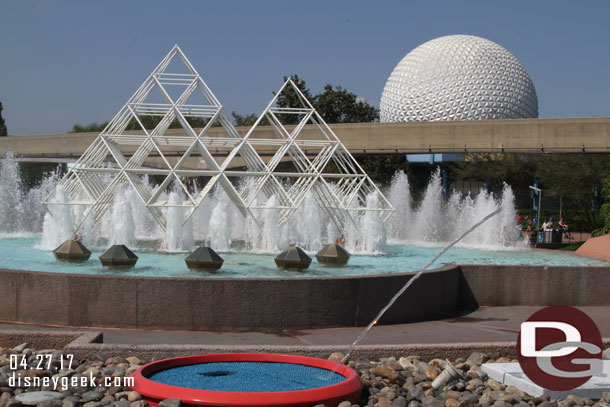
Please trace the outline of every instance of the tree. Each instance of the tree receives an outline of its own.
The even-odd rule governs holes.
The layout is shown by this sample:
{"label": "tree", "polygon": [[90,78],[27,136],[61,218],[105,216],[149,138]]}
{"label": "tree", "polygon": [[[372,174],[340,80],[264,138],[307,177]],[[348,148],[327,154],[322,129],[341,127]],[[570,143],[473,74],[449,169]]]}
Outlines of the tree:
{"label": "tree", "polygon": [[[310,101],[312,105],[327,123],[349,123],[370,122],[379,118],[379,113],[378,109],[368,103],[358,99],[355,94],[344,89],[340,86],[333,87],[331,84],[326,84],[322,92],[312,96],[310,91],[307,87],[305,81],[295,74],[290,77],[306,98]],[[279,96],[276,103],[280,107],[286,108],[302,106],[301,100],[295,91],[292,87],[288,87]],[[292,115],[284,114],[279,118],[283,123],[290,124],[296,124],[302,119],[302,115]],[[284,77],[285,82],[289,77]]]}
{"label": "tree", "polygon": [[323,92],[316,95],[313,101],[314,106],[318,112],[327,123],[350,123],[371,122],[379,118],[379,112],[377,108],[365,102],[359,100],[355,94],[344,89],[340,86],[333,88],[331,84],[326,84]]}
{"label": "tree", "polygon": [[[148,115],[143,115],[139,117],[140,124],[141,122],[146,130],[152,130],[160,123],[164,116]],[[205,119],[198,117],[186,117],[186,120],[192,128],[200,128],[204,127],[207,123],[209,119]],[[132,118],[128,124],[125,130],[142,130],[140,125],[135,118]],[[169,127],[171,129],[182,128],[182,126],[176,117],[171,123]],[[213,126],[218,126],[220,125],[217,121]]]}
{"label": "tree", "polygon": [[604,212],[599,212],[599,204],[604,202],[603,186],[605,177],[610,173],[610,156],[606,154],[545,154],[536,157],[536,174],[544,190],[543,195],[553,197],[559,200],[562,211],[561,215],[565,216],[566,210],[579,210],[584,228],[591,230],[603,227]]}
{"label": "tree", "polygon": [[599,230],[595,231],[596,235],[610,234],[610,176],[608,176],[603,180],[602,194],[603,198],[607,201],[601,207],[600,211],[604,223],[603,227]]}
{"label": "tree", "polygon": [[[284,108],[297,107],[301,107],[302,103],[300,98],[296,91],[291,86],[287,86],[279,96],[276,102],[277,106]],[[313,101],[310,90],[306,86],[305,81],[299,78],[297,74],[289,76],[303,94],[309,101]],[[290,114],[280,114],[279,119],[285,124],[296,124],[300,122],[302,118],[302,115]],[[284,76],[284,82],[289,78]],[[277,92],[273,92],[274,96]]]}
{"label": "tree", "polygon": [[362,168],[376,184],[385,184],[389,183],[396,172],[402,170],[406,173],[410,173],[409,164],[404,154],[371,154],[366,156],[356,157]]}
{"label": "tree", "polygon": [[543,210],[547,208],[549,203],[561,207],[561,216],[569,216],[568,223],[578,222],[580,230],[591,230],[600,226],[598,204],[604,199],[601,193],[604,178],[610,171],[610,155],[602,154],[549,154],[529,155],[507,154],[478,154],[476,160],[452,163],[451,176],[457,180],[474,180],[487,182],[490,189],[497,192],[501,189],[503,182],[509,183],[515,192],[529,192],[528,188],[537,178],[543,191],[543,199],[552,201],[543,206]]}
{"label": "tree", "polygon": [[75,124],[70,132],[72,133],[93,132],[100,132],[108,125],[108,121],[107,121],[100,124],[93,122],[87,125],[83,126],[79,124]]}
{"label": "tree", "polygon": [[257,115],[253,113],[254,114],[246,115],[241,115],[234,111],[231,114],[234,120],[235,125],[238,126],[251,126],[255,123],[257,119]]}
{"label": "tree", "polygon": [[452,178],[458,180],[474,180],[486,182],[489,188],[493,191],[502,191],[504,181],[516,189],[527,189],[535,177],[535,165],[524,157],[514,154],[479,153],[475,156],[468,156],[467,160],[452,163],[450,171]]}
{"label": "tree", "polygon": [[8,135],[6,126],[5,121],[2,116],[3,107],[1,101],[0,104],[0,136],[6,136]]}
{"label": "tree", "polygon": [[[108,125],[107,121],[100,124],[94,122],[84,126],[79,124],[75,124],[70,132],[72,133],[87,132],[100,132]],[[163,116],[151,115],[143,115],[138,118],[146,130],[153,130],[163,118]],[[198,117],[186,117],[186,120],[192,128],[201,128],[205,126],[209,119],[205,119]],[[125,129],[127,131],[141,130],[141,126],[134,117],[128,123]],[[170,129],[183,128],[178,120],[179,119],[174,119],[169,127]],[[218,121],[211,126],[214,127],[222,126]]]}
{"label": "tree", "polygon": [[561,199],[564,208],[580,209],[587,210],[596,209],[598,195],[601,190],[605,176],[610,173],[610,156],[605,154],[545,154],[536,157],[536,173],[547,196],[551,196]]}

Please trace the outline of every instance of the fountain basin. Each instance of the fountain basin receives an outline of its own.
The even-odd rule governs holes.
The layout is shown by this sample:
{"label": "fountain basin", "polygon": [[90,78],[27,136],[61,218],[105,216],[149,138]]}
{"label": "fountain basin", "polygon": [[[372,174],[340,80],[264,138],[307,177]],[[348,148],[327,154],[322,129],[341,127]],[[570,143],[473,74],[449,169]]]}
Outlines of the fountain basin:
{"label": "fountain basin", "polygon": [[189,356],[167,359],[150,363],[138,369],[133,375],[135,383],[132,389],[140,393],[151,406],[157,406],[162,399],[179,397],[183,406],[312,406],[322,403],[332,407],[346,400],[355,403],[360,402],[362,383],[356,372],[346,366],[326,360],[302,356],[273,354],[238,353],[236,354],[216,354]]}
{"label": "fountain basin", "polygon": [[[363,326],[370,322],[396,291],[412,277],[413,272],[371,276],[288,278],[166,278],[114,275],[84,275],[0,269],[0,321],[20,322],[80,327],[108,327],[140,329],[199,330],[305,329],[344,326]],[[610,267],[553,267],[474,265],[448,265],[438,269],[426,271],[383,317],[380,324],[392,324],[441,319],[454,316],[460,311],[487,305],[570,305],[575,306],[610,305]]]}
{"label": "fountain basin", "polygon": [[[158,252],[159,240],[142,240],[130,248],[138,257],[138,261],[134,268],[125,270],[111,270],[102,266],[98,258],[108,246],[102,242],[100,247],[89,246],[92,252],[91,258],[87,262],[77,263],[58,262],[51,251],[39,249],[40,238],[38,234],[24,237],[0,238],[0,268],[30,270],[75,274],[140,276],[174,278],[299,278],[353,276],[391,274],[418,270],[437,254],[442,247],[435,245],[423,245],[403,244],[389,245],[385,253],[377,255],[352,253],[347,266],[322,264],[314,258],[306,272],[295,272],[277,268],[272,258],[278,252],[264,253],[247,252],[245,248],[235,247],[232,251],[217,252],[225,261],[217,274],[205,273],[189,270],[185,263],[188,252]],[[524,249],[502,250],[489,248],[455,247],[443,255],[440,263],[465,264],[555,266],[609,266],[608,262],[571,254],[564,251],[551,251]]]}

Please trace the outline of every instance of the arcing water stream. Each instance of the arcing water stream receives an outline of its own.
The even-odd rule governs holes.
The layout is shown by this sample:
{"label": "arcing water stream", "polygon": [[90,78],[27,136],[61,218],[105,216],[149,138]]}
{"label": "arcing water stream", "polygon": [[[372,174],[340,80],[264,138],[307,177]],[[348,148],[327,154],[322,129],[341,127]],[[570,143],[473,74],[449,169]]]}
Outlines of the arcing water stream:
{"label": "arcing water stream", "polygon": [[421,276],[423,272],[436,262],[443,254],[481,226],[502,211],[502,208],[498,208],[473,225],[452,242],[446,246],[434,257],[412,276],[397,292],[383,308],[379,312],[373,320],[364,328],[356,339],[350,346],[341,361],[341,363],[346,363],[349,359],[355,348],[365,337],[373,326],[376,325],[385,313],[406,290]]}

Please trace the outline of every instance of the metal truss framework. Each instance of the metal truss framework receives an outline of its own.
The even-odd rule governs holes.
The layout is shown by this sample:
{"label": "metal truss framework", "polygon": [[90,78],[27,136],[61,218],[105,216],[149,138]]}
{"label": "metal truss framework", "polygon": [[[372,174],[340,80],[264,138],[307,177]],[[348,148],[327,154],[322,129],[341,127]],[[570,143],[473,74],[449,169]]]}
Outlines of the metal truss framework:
{"label": "metal truss framework", "polygon": [[[243,215],[250,216],[261,226],[260,209],[277,209],[280,213],[280,224],[285,223],[295,212],[309,191],[313,191],[322,209],[341,232],[349,221],[358,229],[358,212],[376,211],[384,222],[394,209],[290,78],[283,85],[244,137],[240,135],[216,98],[181,50],[176,44],[169,53],[82,155],[59,183],[68,194],[68,203],[53,202],[54,190],[43,200],[44,204],[86,205],[84,216],[75,223],[75,232],[80,229],[86,217],[93,216],[97,223],[111,206],[118,186],[130,184],[162,228],[166,228],[166,219],[162,208],[171,206],[167,200],[161,200],[162,194],[175,181],[187,197],[181,206],[187,209],[185,223],[217,183],[221,186]],[[253,137],[254,131],[264,120],[271,125],[276,138]],[[141,175],[161,175],[165,178],[152,192],[142,183]],[[299,106],[279,107],[276,103],[281,94],[293,91]],[[208,177],[209,181],[201,190],[193,192],[187,188],[188,178]],[[192,156],[198,156],[206,169],[184,169],[186,160]],[[227,148],[228,154],[219,164],[209,151],[213,146]],[[305,124],[313,124],[318,131],[318,139],[300,137]],[[165,132],[176,119],[184,131],[183,135],[166,136]],[[187,73],[172,73],[167,70],[173,60],[181,61]],[[209,137],[206,133],[214,125],[222,125],[225,137]],[[160,157],[162,169],[143,166],[149,156]],[[298,123],[293,127],[286,127],[281,120],[288,115],[296,116]],[[367,206],[367,195],[377,192],[379,205],[372,207]],[[262,193],[266,199],[276,196],[277,205],[270,207],[257,199]],[[189,117],[204,123],[203,129],[197,133],[188,121]],[[257,148],[272,150],[271,158],[265,162],[257,152]],[[287,159],[293,163],[290,170],[278,171],[279,164]],[[185,151],[174,163],[167,151]],[[236,187],[238,178],[247,178],[246,186],[240,189]],[[146,116],[155,116],[159,122],[147,126]],[[143,134],[133,134],[125,130],[134,126]],[[154,93],[161,96],[161,102],[151,102]],[[313,160],[304,152],[317,152]],[[193,104],[192,100],[202,98],[204,103]]]}

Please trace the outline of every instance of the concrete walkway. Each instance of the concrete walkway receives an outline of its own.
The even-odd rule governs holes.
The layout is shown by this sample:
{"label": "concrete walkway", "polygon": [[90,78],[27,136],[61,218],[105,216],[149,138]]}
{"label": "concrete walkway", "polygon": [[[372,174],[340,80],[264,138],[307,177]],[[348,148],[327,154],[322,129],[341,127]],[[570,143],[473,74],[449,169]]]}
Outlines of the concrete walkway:
{"label": "concrete walkway", "polygon": [[[419,344],[431,346],[445,344],[505,342],[516,342],[521,322],[543,307],[531,306],[512,306],[510,307],[484,307],[464,316],[443,320],[404,324],[375,326],[364,340],[361,345],[392,345]],[[156,345],[169,344],[173,345],[264,346],[343,346],[351,344],[363,328],[350,327],[300,330],[260,331],[162,331],[96,328],[79,329],[75,330],[104,332],[103,344],[142,345]],[[603,338],[610,338],[610,306],[579,307],[597,323]],[[74,328],[53,327],[19,324],[0,324],[0,330],[25,330],[74,331]]]}

